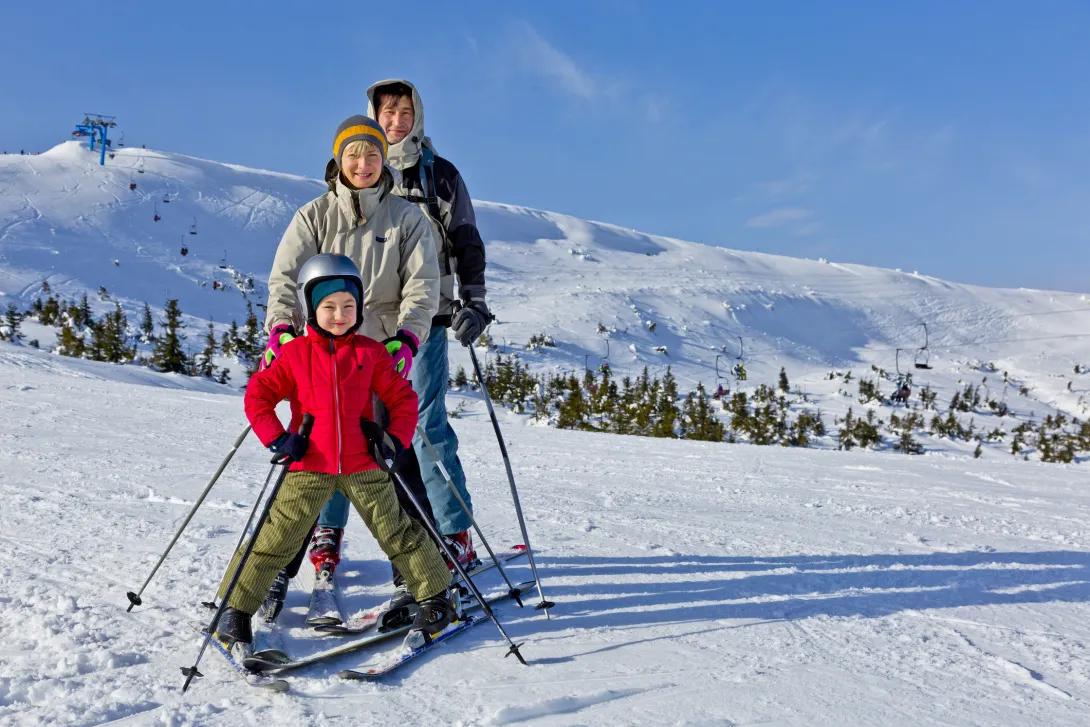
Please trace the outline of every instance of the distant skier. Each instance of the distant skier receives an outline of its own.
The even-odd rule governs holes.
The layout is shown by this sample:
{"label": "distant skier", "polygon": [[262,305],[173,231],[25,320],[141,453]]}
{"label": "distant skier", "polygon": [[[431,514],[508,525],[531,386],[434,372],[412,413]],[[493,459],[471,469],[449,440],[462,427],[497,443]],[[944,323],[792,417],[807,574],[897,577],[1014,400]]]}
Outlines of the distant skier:
{"label": "distant skier", "polygon": [[[353,262],[342,254],[313,255],[299,270],[297,278],[307,334],[281,345],[276,365],[254,374],[247,384],[245,410],[256,436],[273,452],[287,455],[292,463],[216,629],[221,641],[252,643],[251,622],[279,570],[293,558],[322,505],[335,490],[349,498],[382,549],[403,574],[409,589],[420,605],[411,629],[425,638],[442,630],[456,617],[449,593],[450,571],[423,527],[401,510],[392,478],[377,466],[361,426],[362,419],[372,419],[372,391],[389,410],[387,432],[396,450],[412,439],[417,419],[417,398],[383,345],[356,332],[364,322],[364,284]],[[292,429],[297,429],[304,413],[314,414],[315,420],[309,440],[284,429],[274,410],[285,397],[291,401]],[[222,580],[218,597],[223,598],[245,546],[240,546]]]}
{"label": "distant skier", "polygon": [[[449,377],[447,328],[452,328],[457,341],[467,347],[479,338],[492,316],[486,303],[485,248],[477,227],[470,195],[455,165],[434,153],[434,148],[424,129],[424,107],[417,89],[405,79],[393,79],[377,82],[368,89],[369,115],[380,123],[390,143],[389,164],[402,173],[393,193],[415,203],[429,217],[435,241],[440,275],[439,312],[431,321],[431,331],[415,359],[411,380],[420,399],[420,423],[465,503],[472,509],[472,500],[466,486],[466,478],[458,454],[458,439],[447,418],[446,401]],[[419,435],[412,440],[438,529],[462,564],[468,566],[477,559],[469,528],[471,524]],[[456,314],[456,301],[462,305]]]}
{"label": "distant skier", "polygon": [[[430,226],[422,211],[391,192],[394,184],[393,172],[384,164],[389,149],[383,129],[373,120],[358,114],[343,121],[334,134],[333,157],[327,165],[325,177],[329,191],[297,211],[277,250],[270,276],[266,326],[271,334],[259,368],[272,367],[281,347],[295,337],[302,324],[297,311],[297,277],[304,262],[323,251],[345,254],[364,271],[364,316],[360,333],[385,343],[398,373],[407,378],[419,347],[427,340],[438,304],[439,282],[438,260]],[[348,500],[333,492],[333,500],[322,510],[311,548],[311,560],[317,573],[330,580],[340,559],[340,545],[348,515]],[[411,448],[405,450],[404,476],[424,504],[428,502]],[[279,576],[269,600],[282,602],[292,571],[291,567]],[[297,569],[301,556],[291,566]]]}

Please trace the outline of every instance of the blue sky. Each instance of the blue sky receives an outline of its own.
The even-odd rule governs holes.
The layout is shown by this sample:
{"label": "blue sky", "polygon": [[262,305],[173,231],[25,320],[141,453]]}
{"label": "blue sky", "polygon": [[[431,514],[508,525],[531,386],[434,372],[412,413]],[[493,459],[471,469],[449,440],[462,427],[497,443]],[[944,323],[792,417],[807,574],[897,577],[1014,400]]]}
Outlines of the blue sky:
{"label": "blue sky", "polygon": [[900,268],[980,284],[1090,291],[1090,6],[1084,2],[767,2],[393,3],[388,18],[373,3],[186,3],[110,2],[99,22],[92,4],[42,2],[4,4],[0,17],[0,148],[43,150],[66,138],[84,111],[117,115],[128,142],[256,167],[318,176],[327,160],[333,130],[346,115],[365,111],[364,89],[374,80],[402,75],[420,86],[427,110],[427,128],[441,153],[459,166],[474,197],[547,209],[680,238],[744,249]]}

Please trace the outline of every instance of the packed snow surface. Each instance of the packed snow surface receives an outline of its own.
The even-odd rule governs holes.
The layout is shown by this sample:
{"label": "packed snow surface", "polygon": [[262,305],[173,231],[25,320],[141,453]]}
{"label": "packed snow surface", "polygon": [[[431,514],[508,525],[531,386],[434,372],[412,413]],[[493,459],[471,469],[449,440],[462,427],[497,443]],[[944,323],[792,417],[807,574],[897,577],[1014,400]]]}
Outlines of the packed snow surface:
{"label": "packed snow surface", "polygon": [[[367,661],[368,653],[352,654],[293,673],[290,693],[275,695],[249,689],[214,652],[200,664],[205,675],[183,696],[179,668],[193,663],[208,600],[268,469],[268,455],[248,439],[131,614],[124,592],[137,589],[244,424],[238,393],[133,367],[81,362],[0,343],[0,679],[1,725],[502,725],[881,725],[885,726],[1084,725],[1090,722],[1090,496],[1084,467],[932,455],[923,457],[655,440],[521,426],[512,414],[503,423],[546,595],[557,602],[551,618],[508,604],[496,610],[531,665],[503,658],[505,647],[491,624],[479,625],[379,684],[339,681],[333,674]],[[479,519],[498,548],[519,540],[506,480],[490,424],[473,410],[455,421]],[[352,516],[342,569],[348,612],[372,606],[389,593],[388,567],[357,517]],[[313,646],[302,627],[307,595],[295,588],[282,619],[295,647]]]}

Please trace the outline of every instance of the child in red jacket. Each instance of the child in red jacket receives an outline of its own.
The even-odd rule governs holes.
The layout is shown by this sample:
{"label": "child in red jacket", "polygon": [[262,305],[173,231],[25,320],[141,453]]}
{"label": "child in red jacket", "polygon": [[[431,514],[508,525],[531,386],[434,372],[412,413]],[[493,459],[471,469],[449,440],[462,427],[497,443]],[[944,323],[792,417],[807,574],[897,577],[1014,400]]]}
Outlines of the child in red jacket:
{"label": "child in red jacket", "polygon": [[[307,325],[306,334],[285,343],[273,366],[253,375],[246,389],[245,411],[256,435],[271,451],[287,455],[293,461],[217,627],[217,636],[228,643],[252,641],[250,622],[279,570],[291,560],[328,498],[338,489],[348,497],[387,556],[403,574],[411,592],[421,606],[412,629],[425,637],[440,631],[455,617],[448,595],[451,573],[423,526],[401,511],[392,480],[374,461],[361,428],[361,418],[372,419],[372,393],[376,394],[391,414],[387,432],[397,444],[411,442],[417,421],[417,397],[408,382],[396,373],[386,346],[355,332],[362,322],[362,280],[353,262],[343,255],[321,254],[309,259],[300,270],[298,288]],[[305,412],[315,417],[309,440],[285,430],[275,413],[275,406],[287,397],[291,405],[291,429],[296,431]],[[236,554],[220,588],[221,599],[244,546]]]}

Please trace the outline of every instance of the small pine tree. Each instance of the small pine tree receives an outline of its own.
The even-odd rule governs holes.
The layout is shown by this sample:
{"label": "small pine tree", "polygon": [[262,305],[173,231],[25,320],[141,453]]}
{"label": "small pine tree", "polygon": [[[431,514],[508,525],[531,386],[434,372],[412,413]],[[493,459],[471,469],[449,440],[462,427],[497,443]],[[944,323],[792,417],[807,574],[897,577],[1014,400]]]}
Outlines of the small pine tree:
{"label": "small pine tree", "polygon": [[58,335],[56,353],[66,356],[80,358],[84,355],[85,347],[84,341],[82,337],[75,333],[68,320],[63,320],[61,324],[61,328]]}
{"label": "small pine tree", "polygon": [[4,317],[6,332],[0,338],[0,340],[18,341],[22,340],[23,336],[19,329],[23,318],[14,302],[9,304]]}
{"label": "small pine tree", "polygon": [[163,322],[164,331],[157,341],[152,355],[151,364],[157,371],[173,373],[186,373],[189,368],[188,358],[182,346],[182,342],[186,337],[182,332],[186,326],[181,320],[182,313],[179,308],[177,299],[169,299],[164,310],[167,319]]}
{"label": "small pine tree", "polygon": [[454,377],[453,384],[455,388],[463,388],[469,385],[468,377],[465,368],[460,365]]}
{"label": "small pine tree", "polygon": [[693,440],[722,442],[726,436],[726,429],[724,425],[715,415],[708,402],[708,397],[702,385],[698,383],[696,392],[690,392],[686,398],[681,414],[680,436]]}
{"label": "small pine tree", "polygon": [[140,337],[140,341],[146,345],[152,345],[155,341],[155,325],[149,305],[145,303],[144,309],[139,327]]}
{"label": "small pine tree", "polygon": [[95,360],[115,363],[119,363],[130,360],[133,352],[127,345],[127,318],[120,304],[115,302],[115,309],[109,313],[100,321],[91,323],[91,341],[88,351],[89,357]]}
{"label": "small pine tree", "polygon": [[83,329],[89,327],[94,321],[92,311],[90,307],[87,295],[83,294],[77,309],[76,320],[73,321],[77,329]]}
{"label": "small pine tree", "polygon": [[578,385],[570,388],[567,398],[559,404],[558,411],[557,428],[566,429],[583,429],[587,427],[588,408],[582,392],[582,387]]}
{"label": "small pine tree", "polygon": [[230,368],[221,368],[218,376],[216,379],[217,383],[225,385],[229,383],[230,373]]}
{"label": "small pine tree", "polygon": [[980,441],[978,441],[974,450],[973,455],[974,458],[980,458],[982,454],[982,445]]}
{"label": "small pine tree", "polygon": [[246,331],[242,341],[242,346],[239,347],[239,352],[245,356],[245,359],[253,363],[257,361],[258,357],[262,352],[262,344],[261,339],[262,331],[261,327],[257,323],[257,316],[254,312],[254,306],[250,301],[246,301]]}
{"label": "small pine tree", "polygon": [[215,367],[213,362],[217,347],[215,333],[214,324],[210,321],[203,339],[204,347],[198,355],[194,364],[195,375],[211,378],[215,376]]}
{"label": "small pine tree", "polygon": [[789,381],[784,367],[782,367],[779,376],[778,387],[781,392],[788,393],[790,386]]}

